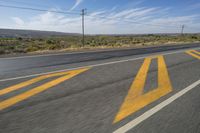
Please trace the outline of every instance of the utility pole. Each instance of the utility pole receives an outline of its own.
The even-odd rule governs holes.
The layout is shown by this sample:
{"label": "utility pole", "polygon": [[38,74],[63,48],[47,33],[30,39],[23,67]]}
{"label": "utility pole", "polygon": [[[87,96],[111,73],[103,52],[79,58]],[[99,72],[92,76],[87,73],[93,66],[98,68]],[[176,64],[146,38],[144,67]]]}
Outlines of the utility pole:
{"label": "utility pole", "polygon": [[85,25],[84,20],[85,22],[86,9],[82,9],[81,11],[82,21],[82,45],[84,48],[85,44]]}
{"label": "utility pole", "polygon": [[181,33],[183,36],[185,25],[182,25],[181,28]]}

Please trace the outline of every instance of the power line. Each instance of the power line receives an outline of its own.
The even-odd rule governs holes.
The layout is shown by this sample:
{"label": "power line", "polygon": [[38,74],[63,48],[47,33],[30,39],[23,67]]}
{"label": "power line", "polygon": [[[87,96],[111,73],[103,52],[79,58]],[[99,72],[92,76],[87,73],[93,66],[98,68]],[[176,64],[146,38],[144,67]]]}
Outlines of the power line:
{"label": "power line", "polygon": [[12,3],[21,4],[31,6],[35,6],[39,7],[37,6],[44,7],[49,7],[46,5],[41,5],[32,3],[24,2],[17,1],[13,0],[0,0],[1,2]]}
{"label": "power line", "polygon": [[[87,14],[88,17],[97,18],[97,16],[99,17],[98,18],[114,20],[120,21],[137,24],[139,25],[143,25],[154,26],[162,28],[175,28],[179,29],[180,27],[176,25],[163,25],[159,24],[145,23],[137,21],[132,21],[134,20],[120,17],[115,17],[103,16],[99,15],[92,16],[92,13],[94,13],[94,12],[90,12],[90,14]],[[57,11],[42,9],[37,8],[25,7],[9,5],[0,4],[0,7],[11,8],[26,10],[38,11],[43,12],[49,12],[65,14],[78,15],[80,15],[80,12],[76,11],[78,12],[72,11]],[[84,44],[84,29],[85,31],[84,24],[85,18],[84,18],[86,14],[86,10],[84,9],[85,10],[81,10],[82,19],[82,23],[83,39],[83,46]],[[13,2],[27,4],[31,5],[31,3],[23,2],[19,2],[14,0],[10,0],[9,2]],[[183,33],[186,26],[185,25],[181,27],[182,29],[181,28],[181,33]],[[0,0],[0,1],[4,1],[5,0]],[[193,28],[194,30],[194,27],[190,27]]]}
{"label": "power line", "polygon": [[63,14],[67,14],[80,15],[80,13],[76,12],[72,12],[71,10],[71,12],[57,11],[43,9],[35,8],[24,7],[16,6],[8,5],[4,5],[0,4],[0,7],[12,8],[16,9],[29,10],[35,11],[46,12],[50,12]]}
{"label": "power line", "polygon": [[[43,5],[32,3],[27,2],[23,2],[12,0],[7,1],[9,0],[0,0],[1,2],[12,3],[21,4],[29,6],[35,6],[39,7],[37,6],[42,7],[49,8],[49,5]],[[72,11],[80,12],[80,10],[74,10]],[[69,9],[65,9],[69,11],[71,10]]]}
{"label": "power line", "polygon": [[[164,25],[156,24],[144,23],[136,21],[134,21],[130,19],[118,17],[110,17],[102,16],[98,15],[98,17],[103,19],[118,20],[119,22],[119,19],[123,19],[123,22],[134,23],[134,24],[145,25],[160,27],[167,28],[177,28],[178,30],[179,26],[171,25]],[[29,10],[36,11],[42,11],[42,12],[46,11],[56,13],[66,14],[70,14],[79,15],[79,12],[70,11],[70,12],[59,11],[55,11],[43,9],[24,7],[15,6],[9,5],[4,5],[0,4],[0,7],[14,8],[17,9]],[[90,14],[86,15],[90,17],[96,18],[96,16],[91,16],[91,11]]]}
{"label": "power line", "polygon": [[[68,14],[72,14],[77,15],[80,13],[72,11],[68,12],[60,11],[55,11],[43,9],[24,7],[15,6],[9,5],[4,5],[0,4],[0,7],[14,8],[17,9],[29,10],[36,11],[43,11],[41,12],[46,11],[55,13]],[[174,26],[170,25],[163,25],[155,24],[143,23],[136,21],[131,20],[129,19],[123,18],[123,22],[133,23],[138,24],[154,26],[158,27],[171,28],[178,28],[178,26],[172,25]],[[98,15],[99,18],[105,19],[109,19],[113,20],[122,19],[121,17],[107,17]],[[91,16],[91,14],[86,15],[90,17],[95,17],[96,19],[96,16]],[[11,1],[15,2],[13,0]],[[27,2],[26,4],[28,4]],[[1,1],[3,0],[0,0]]]}

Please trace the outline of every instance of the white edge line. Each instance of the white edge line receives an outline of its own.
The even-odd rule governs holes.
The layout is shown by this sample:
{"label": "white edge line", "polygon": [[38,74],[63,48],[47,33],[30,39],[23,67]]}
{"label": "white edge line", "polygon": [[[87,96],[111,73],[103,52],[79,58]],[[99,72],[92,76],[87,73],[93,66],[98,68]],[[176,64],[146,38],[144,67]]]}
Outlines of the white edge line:
{"label": "white edge line", "polygon": [[[111,62],[104,63],[91,65],[78,67],[66,69],[60,70],[49,72],[35,74],[23,76],[11,78],[5,79],[1,79],[0,82],[15,80],[20,79],[28,78],[32,77],[39,76],[47,74],[50,74],[58,72],[68,71],[72,70],[81,69],[87,67],[94,67],[107,65],[120,63],[125,62],[137,60],[146,58],[147,57],[151,55],[145,55],[147,56],[145,56],[136,58],[124,60],[115,61]],[[172,52],[167,52],[160,55],[169,55],[179,53],[181,53],[187,50],[199,50],[200,48],[190,48],[192,49],[188,49],[180,50]],[[150,54],[153,55],[160,54],[158,53],[152,53],[154,54]]]}
{"label": "white edge line", "polygon": [[143,114],[135,119],[126,124],[113,132],[114,133],[125,133],[130,130],[137,126],[139,124],[147,119],[165,107],[174,101],[188,92],[200,84],[200,80],[199,80],[195,82],[189,86],[175,94],[166,100],[157,105],[151,109],[147,111]]}

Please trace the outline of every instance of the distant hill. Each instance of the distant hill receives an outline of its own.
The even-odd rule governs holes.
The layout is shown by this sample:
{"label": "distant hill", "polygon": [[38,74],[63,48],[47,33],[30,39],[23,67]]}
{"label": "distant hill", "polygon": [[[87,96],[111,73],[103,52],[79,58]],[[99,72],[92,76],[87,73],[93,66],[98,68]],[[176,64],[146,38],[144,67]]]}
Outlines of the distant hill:
{"label": "distant hill", "polygon": [[[41,38],[46,37],[67,36],[79,36],[82,34],[76,33],[66,33],[62,32],[48,31],[31,30],[27,30],[11,29],[0,29],[0,38],[14,38],[18,37],[29,38]],[[167,36],[177,36],[181,34],[175,33],[159,33],[155,34],[155,33],[153,34],[86,34],[89,36],[117,36],[115,37],[120,36],[144,36],[149,35],[147,36],[152,35]],[[196,33],[196,34],[200,34],[200,33]]]}
{"label": "distant hill", "polygon": [[72,33],[65,33],[61,32],[47,31],[30,30],[25,30],[9,29],[0,29],[0,38],[8,38],[23,37],[28,37],[26,38],[30,37],[33,38],[44,37],[55,36],[53,37],[58,36],[73,36],[71,35],[75,36],[80,34]]}

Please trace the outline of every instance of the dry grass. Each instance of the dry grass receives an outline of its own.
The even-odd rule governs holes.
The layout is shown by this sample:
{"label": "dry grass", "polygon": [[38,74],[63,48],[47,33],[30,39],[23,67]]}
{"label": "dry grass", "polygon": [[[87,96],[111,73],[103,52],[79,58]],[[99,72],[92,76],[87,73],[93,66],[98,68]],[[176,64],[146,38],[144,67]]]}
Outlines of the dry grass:
{"label": "dry grass", "polygon": [[60,37],[38,38],[0,38],[0,54],[8,54],[29,53],[42,53],[60,51],[76,51],[88,49],[90,50],[93,49],[99,49],[118,48],[137,47],[156,46],[161,45],[176,44],[189,43],[200,42],[200,34],[188,34],[184,35],[145,35],[131,36],[133,35],[109,36],[102,35],[96,36],[86,36],[85,42],[86,46],[82,47],[81,38],[82,40],[81,36],[72,36]]}

